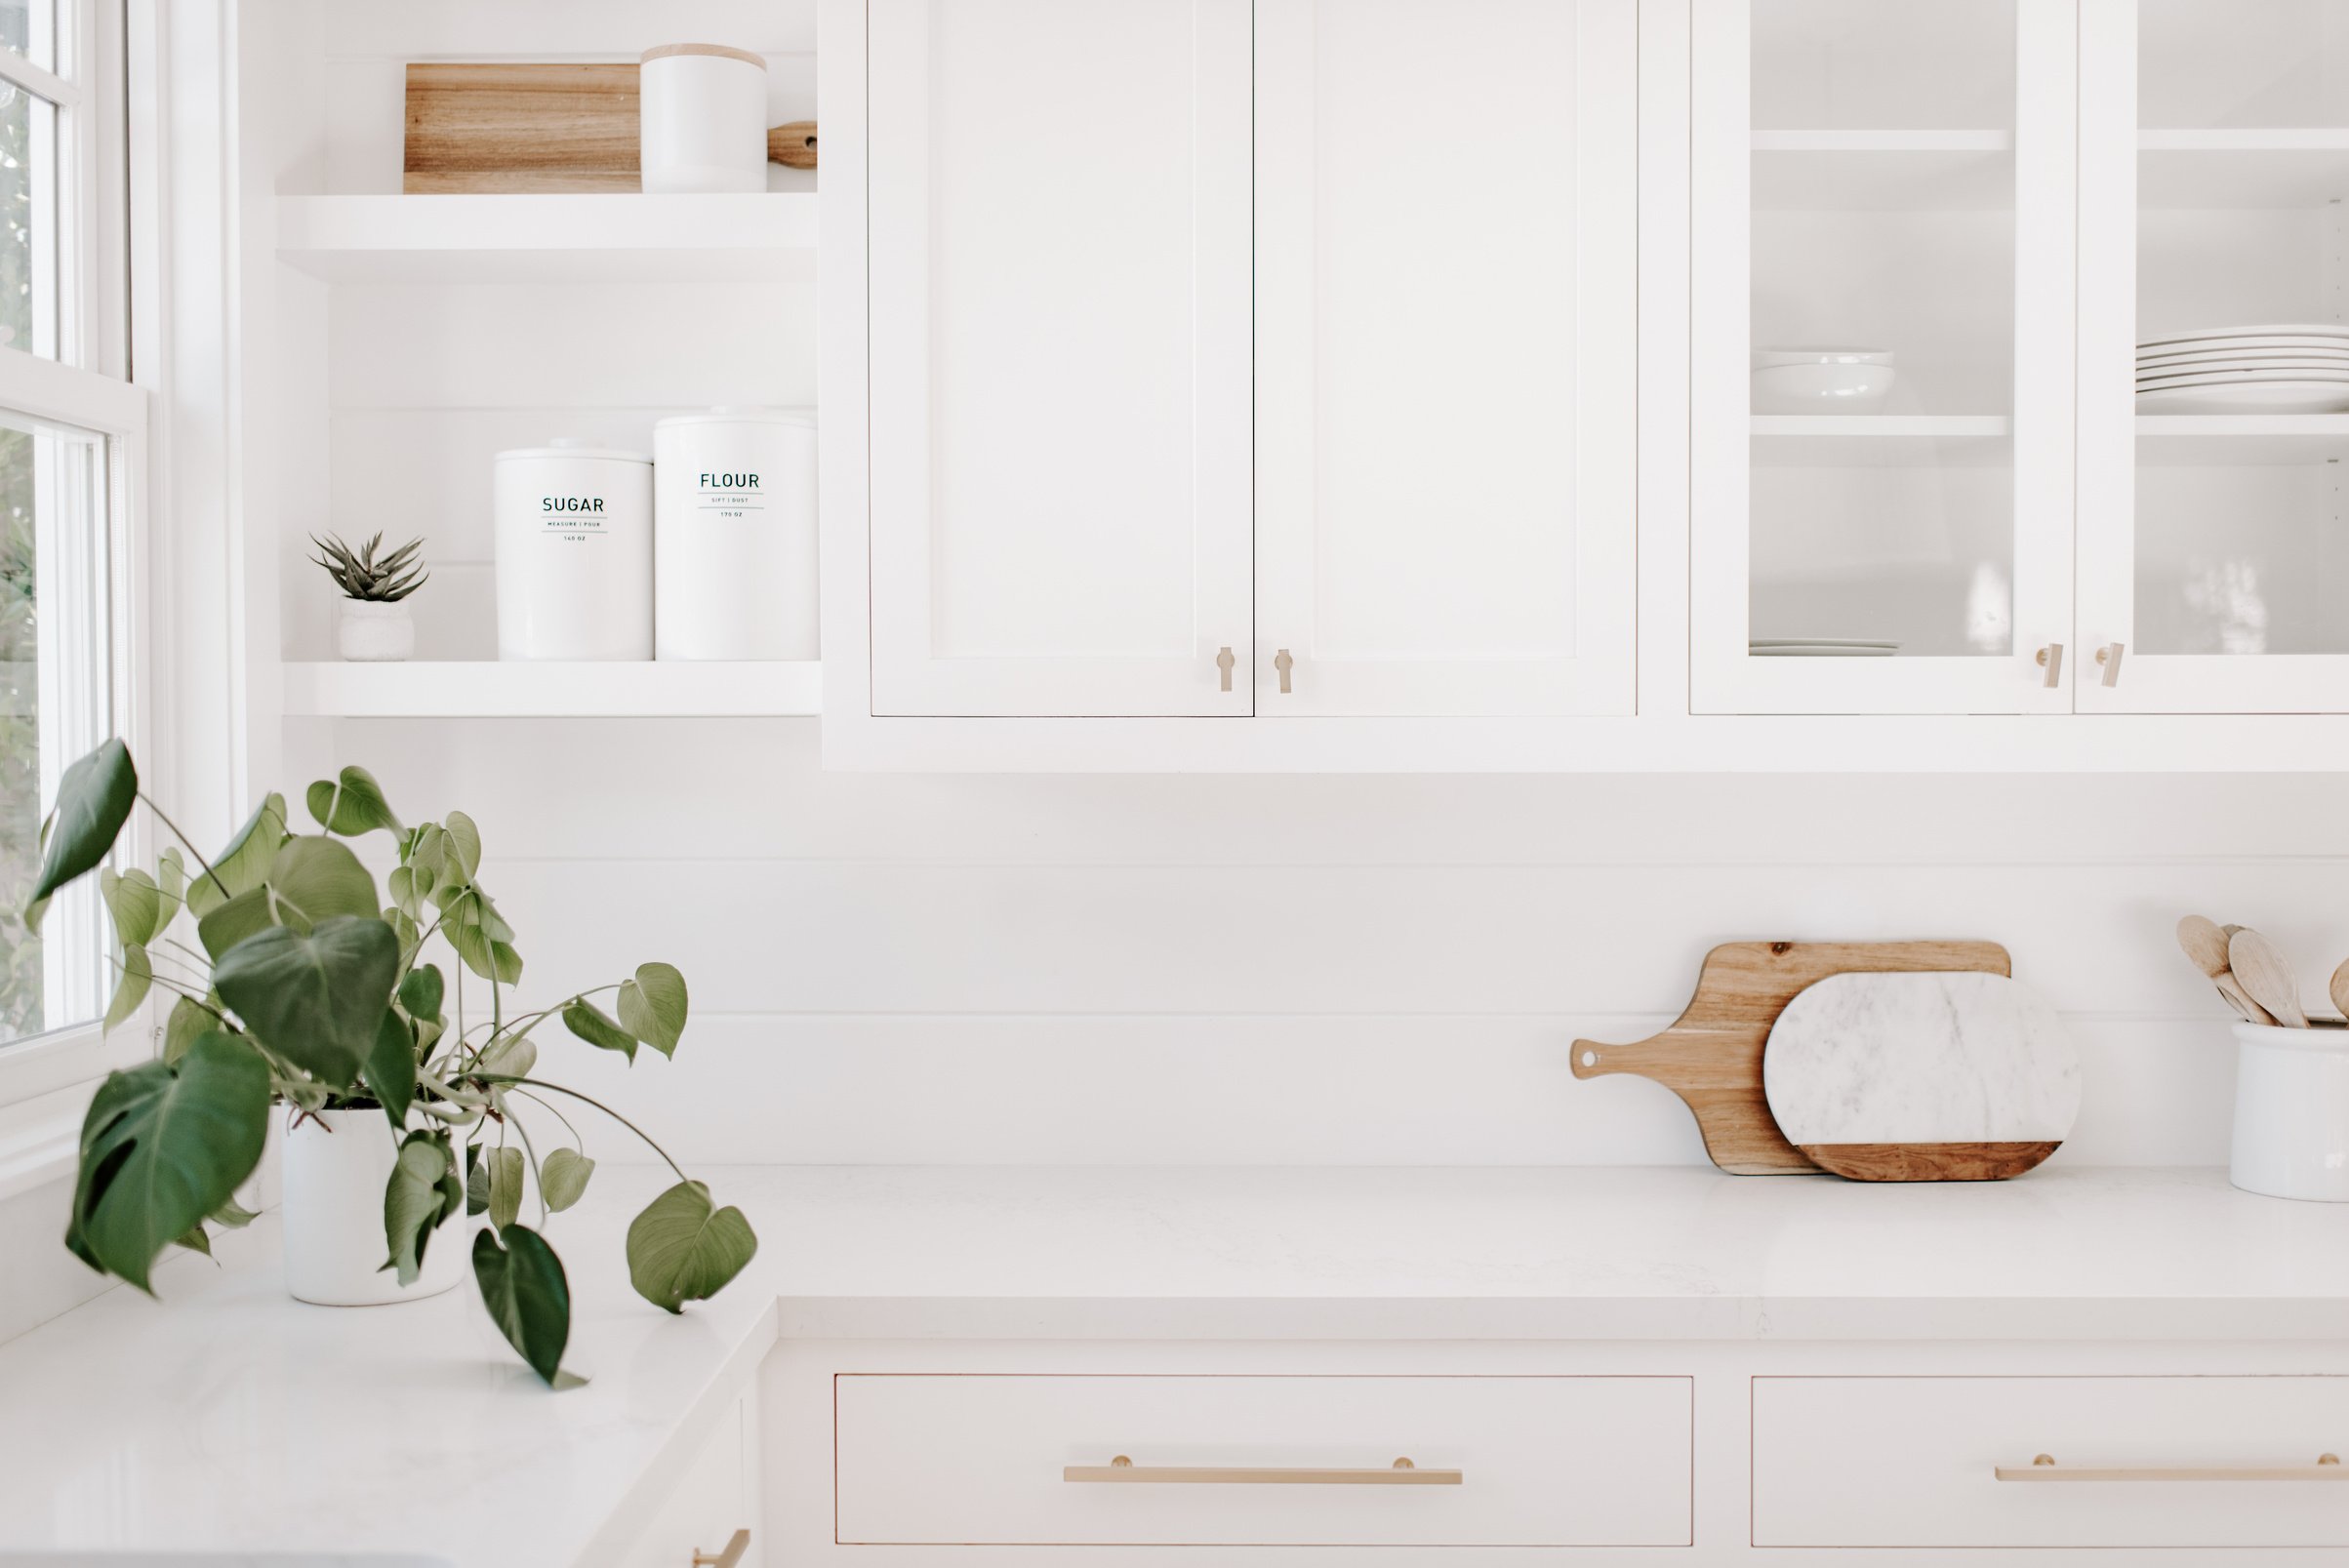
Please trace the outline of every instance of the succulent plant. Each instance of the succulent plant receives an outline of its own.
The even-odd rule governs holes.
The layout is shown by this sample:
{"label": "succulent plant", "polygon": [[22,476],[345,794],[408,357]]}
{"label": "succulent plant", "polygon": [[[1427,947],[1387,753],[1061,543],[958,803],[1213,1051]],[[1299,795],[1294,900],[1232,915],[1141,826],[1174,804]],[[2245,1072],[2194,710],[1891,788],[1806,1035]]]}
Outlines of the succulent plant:
{"label": "succulent plant", "polygon": [[389,603],[404,599],[429,578],[415,562],[424,541],[417,538],[377,559],[384,536],[379,532],[355,551],[337,538],[310,537],[322,554],[311,559],[332,577],[346,598],[357,601]]}

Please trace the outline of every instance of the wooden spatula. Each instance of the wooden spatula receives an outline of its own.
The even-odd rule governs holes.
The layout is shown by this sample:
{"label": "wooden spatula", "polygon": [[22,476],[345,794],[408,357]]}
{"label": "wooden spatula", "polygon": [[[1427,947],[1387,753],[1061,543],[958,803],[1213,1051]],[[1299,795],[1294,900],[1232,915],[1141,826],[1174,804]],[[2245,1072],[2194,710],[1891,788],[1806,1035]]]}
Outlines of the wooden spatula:
{"label": "wooden spatula", "polygon": [[790,168],[813,169],[818,168],[818,123],[814,121],[789,123],[769,130],[767,134],[768,160]]}
{"label": "wooden spatula", "polygon": [[2229,940],[2229,967],[2247,994],[2281,1025],[2303,1029],[2310,1025],[2299,1001],[2296,979],[2288,962],[2266,938],[2248,928],[2237,931]]}
{"label": "wooden spatula", "polygon": [[2224,1000],[2247,1022],[2273,1025],[2275,1020],[2247,994],[2229,968],[2229,941],[2233,928],[2223,927],[2200,915],[2187,915],[2178,922],[2177,937],[2181,947],[2196,967],[2211,980]]}

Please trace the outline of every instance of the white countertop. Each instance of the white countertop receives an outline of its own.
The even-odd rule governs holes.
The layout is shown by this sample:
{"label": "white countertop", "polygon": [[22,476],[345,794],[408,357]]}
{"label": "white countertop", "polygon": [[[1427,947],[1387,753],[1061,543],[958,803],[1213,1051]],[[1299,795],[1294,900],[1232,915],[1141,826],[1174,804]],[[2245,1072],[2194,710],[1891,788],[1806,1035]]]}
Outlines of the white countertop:
{"label": "white countertop", "polygon": [[570,1366],[588,1387],[549,1395],[498,1339],[468,1284],[435,1301],[358,1310],[301,1307],[282,1294],[273,1218],[222,1242],[220,1266],[183,1256],[159,1273],[161,1304],[119,1289],[0,1348],[0,1549],[270,1550],[385,1545],[484,1568],[607,1561],[668,1477],[680,1434],[741,1390],[778,1335],[822,1338],[1843,1338],[2349,1339],[2349,1208],[2263,1199],[2233,1191],[2219,1171],[2045,1169],[2008,1185],[1868,1186],[1820,1178],[1733,1178],[1699,1169],[1403,1170],[768,1169],[706,1171],[719,1200],[744,1206],[761,1234],[759,1258],[720,1298],[671,1319],[629,1291],[619,1238],[665,1174],[607,1168],[589,1200],[549,1227],[576,1296]]}

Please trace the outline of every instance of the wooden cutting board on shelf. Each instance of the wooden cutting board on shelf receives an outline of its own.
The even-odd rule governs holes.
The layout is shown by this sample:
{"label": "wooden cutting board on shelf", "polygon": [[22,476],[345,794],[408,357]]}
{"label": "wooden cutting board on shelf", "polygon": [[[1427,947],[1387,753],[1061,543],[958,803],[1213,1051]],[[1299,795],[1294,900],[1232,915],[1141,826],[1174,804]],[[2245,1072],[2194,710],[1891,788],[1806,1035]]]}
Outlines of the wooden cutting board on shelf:
{"label": "wooden cutting board on shelf", "polygon": [[1748,942],[1717,945],[1702,964],[1695,993],[1678,1022],[1650,1039],[1623,1046],[1578,1039],[1573,1046],[1572,1070],[1578,1079],[1624,1073],[1650,1078],[1676,1093],[1694,1112],[1709,1155],[1721,1170],[1740,1175],[1816,1174],[1821,1168],[1782,1135],[1769,1110],[1762,1065],[1771,1026],[1796,995],[1831,974],[1957,971],[2011,975],[2011,957],[1999,944],[1969,940],[1868,943]]}
{"label": "wooden cutting board on shelf", "polygon": [[634,191],[640,189],[638,64],[632,63],[487,63],[411,62],[406,68],[403,189],[408,193]]}
{"label": "wooden cutting board on shelf", "polygon": [[[406,65],[403,190],[407,193],[633,192],[641,189],[639,66],[634,63],[499,62],[414,62]],[[769,160],[801,169],[817,168],[817,124],[803,120],[768,132]]]}

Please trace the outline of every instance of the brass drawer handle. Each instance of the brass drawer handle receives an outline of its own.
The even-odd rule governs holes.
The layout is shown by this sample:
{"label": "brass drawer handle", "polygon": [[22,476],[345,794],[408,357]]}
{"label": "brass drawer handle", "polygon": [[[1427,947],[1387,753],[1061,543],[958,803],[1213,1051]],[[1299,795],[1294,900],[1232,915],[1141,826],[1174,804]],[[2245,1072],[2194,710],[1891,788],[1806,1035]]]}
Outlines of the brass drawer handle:
{"label": "brass drawer handle", "polygon": [[2095,1467],[2059,1466],[2051,1455],[2039,1454],[2029,1467],[1995,1467],[1994,1477],[2001,1482],[2131,1482],[2349,1481],[2349,1471],[2336,1454],[2321,1454],[2313,1465],[2266,1467]]}
{"label": "brass drawer handle", "polygon": [[1463,1484],[1464,1472],[1458,1469],[1421,1469],[1407,1458],[1397,1459],[1390,1468],[1217,1467],[1139,1467],[1128,1456],[1118,1455],[1107,1466],[1071,1466],[1064,1468],[1064,1482],[1140,1484],[1237,1484],[1438,1486]]}
{"label": "brass drawer handle", "polygon": [[750,1542],[750,1531],[745,1527],[735,1532],[721,1552],[714,1554],[705,1553],[697,1549],[692,1558],[693,1568],[736,1568],[746,1553]]}

